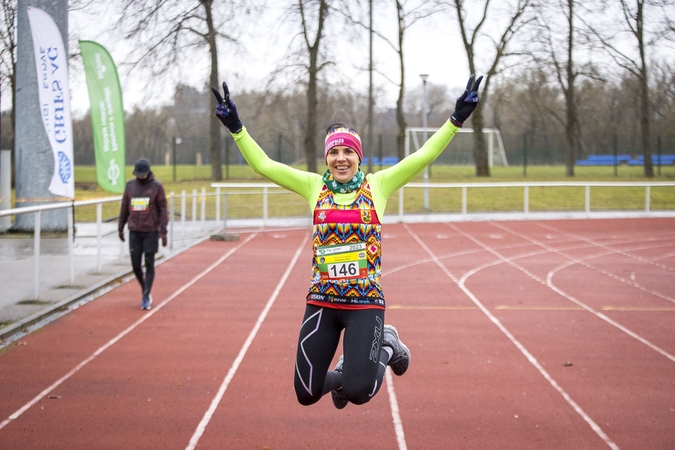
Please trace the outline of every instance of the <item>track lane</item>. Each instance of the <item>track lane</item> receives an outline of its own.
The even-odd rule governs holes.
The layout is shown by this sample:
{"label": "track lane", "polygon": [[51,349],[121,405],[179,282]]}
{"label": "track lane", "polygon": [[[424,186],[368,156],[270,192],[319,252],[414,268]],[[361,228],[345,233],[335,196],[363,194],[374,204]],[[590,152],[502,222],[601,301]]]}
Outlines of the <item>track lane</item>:
{"label": "track lane", "polygon": [[[62,377],[129,326],[133,325],[143,313],[139,311],[140,303],[139,284],[133,279],[128,282],[51,323],[46,327],[29,335],[3,350],[0,360],[0,423],[32,399],[36,395]],[[161,298],[170,295],[170,286],[165,282],[170,278],[180,284],[186,283],[201,272],[202,267],[185,265],[179,256],[157,266],[156,279],[154,290],[155,306]],[[216,251],[204,251],[203,260],[205,265],[213,263],[222,253],[220,249]],[[26,374],[30,374],[30,383],[26,383]]]}
{"label": "track lane", "polygon": [[[253,243],[248,253],[242,253],[229,264],[222,264],[164,308],[131,335],[117,343],[60,388],[58,405],[62,412],[78,419],[63,425],[56,410],[39,419],[40,435],[58,439],[63,448],[100,448],[103,444],[115,448],[127,448],[133,443],[142,448],[184,448],[219,384],[221,377],[236,356],[237,342],[242,343],[261,307],[254,299],[241,306],[241,292],[261,289],[270,292],[273,288],[259,282],[255,272],[241,273],[236,268],[251,267],[256,257],[268,244]],[[267,253],[267,260],[255,262],[260,270],[267,271],[273,280],[288,259],[282,247]],[[202,253],[198,247],[191,254],[190,264],[201,265]],[[17,426],[24,426],[34,418],[30,415],[29,411]],[[77,392],[80,385],[96,388]],[[24,431],[19,438],[24,443],[28,442]],[[10,428],[2,436],[12,439]],[[228,286],[229,294],[223,292],[223,286]]]}
{"label": "track lane", "polygon": [[[658,436],[660,431],[673,420],[665,416],[660,420],[635,416],[627,411],[664,410],[674,401],[672,396],[655,398],[655,392],[669,385],[668,374],[672,372],[671,362],[624,334],[617,334],[617,330],[598,324],[585,313],[558,312],[541,321],[549,326],[540,330],[531,330],[530,335],[525,334],[531,328],[526,324],[544,313],[503,311],[496,314],[529,349],[543,342],[545,351],[534,355],[549,367],[557,368],[558,376],[572,373],[583,378],[573,377],[573,382],[562,377],[559,381],[569,390],[591,417],[596,418],[612,439],[623,448],[639,448],[647,442],[659,449],[673,436]],[[486,273],[466,285],[481,299],[486,299],[486,305],[496,306],[490,299],[494,291],[489,289],[482,289],[482,281],[491,278],[490,273]],[[572,353],[584,362],[579,363],[581,371],[567,368],[563,365],[566,361],[573,361]],[[645,367],[655,370],[649,383],[636,382],[644,372]],[[589,337],[581,348],[577,342],[585,334]],[[644,394],[640,397],[630,397],[635,390]],[[592,386],[591,393],[583,390],[586,383]],[[604,403],[597,402],[597,396],[603,397]],[[624,395],[616,397],[616,393],[623,390]],[[479,234],[476,229],[471,229],[473,235]],[[606,385],[611,378],[612,385]],[[576,279],[577,285],[582,281]],[[604,404],[613,408],[605,408]]]}
{"label": "track lane", "polygon": [[[294,362],[297,343],[297,336],[304,311],[305,297],[309,284],[311,252],[308,244],[261,327],[237,373],[230,385],[199,443],[199,448],[213,449],[224,448],[254,448],[287,449],[310,448],[395,448],[396,442],[386,393],[384,389],[368,404],[361,406],[349,405],[343,410],[335,410],[330,395],[325,396],[315,405],[304,407],[297,402],[293,388]],[[341,352],[340,346],[335,361]]]}
{"label": "track lane", "polygon": [[[461,448],[483,448],[491,442],[499,442],[500,448],[556,448],[562,440],[574,435],[572,448],[597,448],[602,445],[605,438],[612,445],[601,430],[593,431],[584,421],[590,419],[575,412],[561,395],[550,387],[550,381],[542,378],[541,367],[537,368],[528,362],[529,355],[523,355],[523,350],[506,329],[495,327],[494,315],[477,309],[474,313],[474,321],[470,321],[462,314],[459,327],[468,331],[456,334],[461,337],[467,336],[464,343],[467,348],[459,361],[476,361],[469,371],[464,372],[450,397],[457,395],[461,401],[455,406],[463,412],[458,418],[468,418],[450,437]],[[420,242],[432,254],[439,249],[439,243],[424,234]],[[462,281],[448,268],[452,262],[440,263],[447,277],[462,286]],[[563,419],[568,428],[562,428],[550,413],[551,408],[555,409],[558,420]],[[463,289],[465,299],[482,308],[478,300],[467,296],[472,293]],[[478,384],[475,392],[462,387],[482,381],[486,384]],[[491,267],[495,262],[486,261],[475,265],[477,271],[482,266]],[[477,358],[470,355],[477,347],[480,351]],[[410,225],[411,233],[416,234],[418,227]],[[491,388],[495,388],[495,396],[490,395]],[[594,428],[599,428],[594,422],[589,421]]]}
{"label": "track lane", "polygon": [[[388,307],[386,322],[396,325],[413,352],[413,363],[406,377],[391,377],[400,410],[404,440],[397,436],[385,387],[371,403],[336,411],[328,396],[310,408],[300,407],[294,397],[292,382],[295,347],[309,275],[309,248],[305,249],[264,322],[200,440],[199,448],[221,448],[231,442],[241,443],[243,448],[360,448],[364,446],[382,448],[434,448],[440,445],[468,448],[598,448],[607,446],[504,336],[467,297],[400,224],[385,227],[395,238],[385,241],[384,284]],[[117,343],[65,384],[59,398],[38,403],[20,421],[35,413],[35,420],[26,423],[22,444],[44,444],[46,448],[127,448],[130,441],[139,448],[184,448],[275,285],[241,271],[253,266],[280,278],[305,231],[283,237],[256,239],[252,254],[223,264],[223,271],[165,307],[125,340],[139,348],[126,348]],[[439,224],[420,224],[412,226],[456,278],[470,274],[466,285],[534,356],[560,385],[621,448],[667,448],[675,441],[672,375],[664,381],[662,362],[640,343],[616,332],[586,311],[560,308],[562,300],[543,293],[537,280],[565,261],[560,255],[495,228],[492,224],[459,224],[460,228],[533,272],[530,276],[504,263],[468,239]],[[543,229],[553,247],[591,257],[610,246],[664,263],[673,250],[664,246],[662,253],[641,245],[650,242],[664,243],[669,233],[630,224],[627,231],[613,224],[611,241],[580,220],[554,224],[589,239],[574,241],[572,236]],[[63,416],[84,426],[67,425],[71,447],[53,447]],[[218,301],[228,287],[233,298],[246,299],[247,305],[230,304],[230,314],[221,316]],[[131,318],[138,317],[137,300],[128,298],[106,310],[112,319],[116,310],[126,308]],[[31,361],[32,367],[48,367],[62,351],[55,341],[53,354],[41,349],[42,360]],[[81,332],[69,340],[73,354],[85,354],[76,346],[87,341],[87,333]],[[643,317],[648,325],[648,314],[623,311],[603,311],[621,317]],[[170,274],[178,280],[197,263],[190,263]],[[31,347],[32,343],[11,349],[0,357]],[[672,323],[661,313],[662,326],[672,331]],[[34,393],[31,380],[15,380]],[[65,323],[60,319],[39,332],[50,334],[53,325]],[[246,280],[255,284],[253,295],[247,295]],[[630,228],[639,228],[642,234],[632,239]],[[4,443],[8,427],[0,430],[0,442]],[[139,289],[130,283],[125,286],[132,295]],[[665,342],[672,342],[672,332],[662,335]],[[129,359],[139,370],[125,369]],[[516,231],[525,232],[524,223],[517,223]],[[146,356],[129,358],[133,351]],[[609,257],[602,267],[613,265]],[[99,315],[104,329],[106,316]],[[574,363],[565,367],[560,360]]]}

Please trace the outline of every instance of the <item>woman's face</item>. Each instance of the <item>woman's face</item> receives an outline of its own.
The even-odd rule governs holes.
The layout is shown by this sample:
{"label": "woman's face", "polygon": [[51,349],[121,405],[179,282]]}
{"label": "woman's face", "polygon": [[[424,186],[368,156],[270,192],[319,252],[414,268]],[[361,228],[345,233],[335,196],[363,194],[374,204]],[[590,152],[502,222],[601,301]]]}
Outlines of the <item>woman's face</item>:
{"label": "woman's face", "polygon": [[356,175],[359,165],[359,157],[355,150],[349,147],[343,146],[335,146],[328,151],[326,162],[334,180],[335,180],[341,183],[347,183]]}

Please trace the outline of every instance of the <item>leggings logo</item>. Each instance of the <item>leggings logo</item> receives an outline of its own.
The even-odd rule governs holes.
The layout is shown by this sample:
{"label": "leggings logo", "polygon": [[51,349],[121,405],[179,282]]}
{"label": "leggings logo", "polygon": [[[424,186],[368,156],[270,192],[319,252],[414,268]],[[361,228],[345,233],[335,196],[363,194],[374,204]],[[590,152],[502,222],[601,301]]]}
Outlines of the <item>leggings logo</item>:
{"label": "leggings logo", "polygon": [[374,329],[374,339],[371,346],[371,352],[368,358],[376,363],[379,361],[379,351],[381,339],[382,331],[382,320],[380,317],[376,317],[377,324]]}

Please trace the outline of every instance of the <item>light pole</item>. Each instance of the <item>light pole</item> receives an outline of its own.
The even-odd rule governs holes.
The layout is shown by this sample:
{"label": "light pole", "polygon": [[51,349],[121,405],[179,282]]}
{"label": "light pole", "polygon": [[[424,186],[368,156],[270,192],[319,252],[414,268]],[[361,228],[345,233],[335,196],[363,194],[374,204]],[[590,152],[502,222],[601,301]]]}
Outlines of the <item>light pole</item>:
{"label": "light pole", "polygon": [[[428,127],[427,123],[428,113],[427,99],[426,84],[429,74],[420,74],[423,84],[423,144],[426,143],[428,136],[427,127]],[[429,176],[428,166],[425,166],[423,174],[423,178],[425,186],[424,189],[424,208],[425,212],[429,212],[429,197],[428,190]]]}

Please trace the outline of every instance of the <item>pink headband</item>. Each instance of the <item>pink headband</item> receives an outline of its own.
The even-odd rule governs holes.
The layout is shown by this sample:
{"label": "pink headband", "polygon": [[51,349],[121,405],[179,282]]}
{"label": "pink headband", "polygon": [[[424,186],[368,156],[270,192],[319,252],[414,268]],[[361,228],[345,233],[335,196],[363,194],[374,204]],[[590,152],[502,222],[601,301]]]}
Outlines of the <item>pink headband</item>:
{"label": "pink headband", "polygon": [[326,159],[328,153],[333,147],[340,146],[344,146],[352,148],[358,154],[360,163],[363,159],[362,144],[359,135],[353,129],[341,127],[335,129],[325,136],[325,146],[324,159]]}

